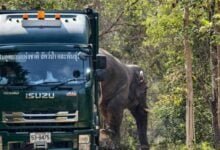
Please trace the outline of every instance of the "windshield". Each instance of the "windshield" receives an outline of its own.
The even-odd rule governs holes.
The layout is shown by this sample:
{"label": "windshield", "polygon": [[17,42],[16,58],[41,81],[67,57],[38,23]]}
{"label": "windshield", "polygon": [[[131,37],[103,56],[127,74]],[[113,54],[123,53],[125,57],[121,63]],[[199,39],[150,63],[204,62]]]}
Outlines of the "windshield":
{"label": "windshield", "polygon": [[82,81],[86,80],[86,74],[88,74],[90,70],[89,63],[89,58],[87,54],[82,52],[72,52],[66,51],[62,52],[58,51],[51,51],[25,52],[0,52],[0,85],[8,85],[6,84],[15,85],[34,85],[43,83],[64,82],[69,80],[73,80],[67,84],[73,84],[78,81],[82,82]]}

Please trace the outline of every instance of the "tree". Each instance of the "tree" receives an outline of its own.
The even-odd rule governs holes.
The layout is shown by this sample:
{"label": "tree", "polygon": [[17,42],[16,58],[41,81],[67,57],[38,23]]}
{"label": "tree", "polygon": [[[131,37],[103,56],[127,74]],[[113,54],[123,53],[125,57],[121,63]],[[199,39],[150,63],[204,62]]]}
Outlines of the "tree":
{"label": "tree", "polygon": [[187,0],[185,0],[184,15],[184,23],[183,28],[184,26],[184,44],[185,58],[186,76],[187,91],[186,108],[186,142],[187,146],[189,149],[193,149],[194,133],[194,114],[193,109],[194,105],[193,98],[193,90],[192,71],[192,51],[190,47],[189,38],[189,12],[189,1]]}
{"label": "tree", "polygon": [[[211,71],[212,77],[211,75],[212,83],[212,98],[210,102],[211,106],[213,120],[212,125],[213,125],[214,137],[214,144],[216,149],[220,149],[220,79],[220,46],[218,42],[217,41],[217,37],[220,31],[219,29],[219,25],[217,21],[218,19],[217,15],[215,15],[216,11],[216,2],[215,0],[211,0],[210,7],[210,14],[209,18],[210,22],[212,22],[213,25],[210,31],[210,65]],[[218,0],[217,5],[217,13],[219,13],[220,9],[220,3]]]}
{"label": "tree", "polygon": [[[186,79],[184,65],[186,62],[184,58],[184,43],[182,42],[184,37],[183,28],[183,10],[186,2],[178,0],[128,0],[124,1],[114,0],[109,1],[105,0],[32,0],[26,0],[22,1],[14,0],[0,0],[0,3],[4,5],[9,9],[32,9],[59,10],[82,9],[87,4],[99,12],[100,16],[100,46],[109,51],[125,63],[137,64],[143,68],[148,82],[148,102],[151,110],[149,124],[149,137],[152,144],[162,145],[162,148],[173,149],[181,149],[177,145],[185,145],[186,134],[185,130],[186,114]],[[213,144],[212,134],[218,135],[218,127],[216,121],[218,121],[217,112],[217,95],[218,97],[217,71],[217,37],[219,33],[215,25],[215,33],[213,28],[211,37],[208,29],[212,26],[212,21],[217,26],[216,14],[217,6],[213,7],[212,20],[208,20],[210,2],[215,0],[187,0],[191,2],[188,6],[190,10],[190,22],[187,29],[187,33],[189,40],[193,57],[192,63],[193,77],[193,95],[195,111],[195,133],[196,139],[195,143],[198,144],[205,142]],[[134,125],[134,120],[131,119],[130,114],[127,114],[125,120],[123,128],[126,128],[124,142],[129,145],[127,149],[137,149],[135,145],[137,142],[136,138],[137,134]],[[210,64],[213,64],[212,71],[206,71],[210,69]],[[211,83],[211,74],[213,78],[214,87]],[[211,43],[212,48],[209,52],[209,44]],[[172,145],[177,147],[168,147]],[[213,97],[211,101],[209,97]]]}
{"label": "tree", "polygon": [[218,0],[216,4],[217,6],[216,10],[217,14],[215,16],[215,20],[216,18],[214,25],[214,31],[216,35],[216,42],[215,40],[216,45],[217,55],[216,60],[217,58],[217,64],[216,69],[217,75],[215,80],[217,87],[217,95],[218,93],[217,98],[217,120],[218,118],[217,125],[218,130],[217,132],[218,136],[218,140],[216,144],[216,148],[219,149],[220,149],[220,44],[218,40],[219,37],[218,37],[220,33],[220,22],[219,24],[220,17],[218,16],[220,13],[220,1]]}

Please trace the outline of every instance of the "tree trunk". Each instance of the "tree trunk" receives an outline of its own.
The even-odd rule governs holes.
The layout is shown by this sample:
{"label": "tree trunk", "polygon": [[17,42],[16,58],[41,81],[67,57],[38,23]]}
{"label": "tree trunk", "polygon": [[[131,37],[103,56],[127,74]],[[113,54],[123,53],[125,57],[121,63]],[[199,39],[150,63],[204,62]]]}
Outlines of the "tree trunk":
{"label": "tree trunk", "polygon": [[[217,123],[218,126],[218,132],[219,138],[218,145],[218,149],[220,149],[220,45],[218,42],[217,45],[217,77],[216,79],[217,85],[218,94],[217,99],[218,99],[217,106],[218,125]],[[220,26],[219,24],[215,24],[215,34],[219,36],[220,32]],[[219,15],[220,11],[220,1],[218,0],[217,3],[217,12]],[[218,17],[216,21],[216,22],[219,21]]]}
{"label": "tree trunk", "polygon": [[[213,26],[210,31],[210,63],[212,87],[212,100],[211,98],[210,104],[212,115],[212,123],[214,135],[214,143],[215,149],[216,149],[220,150],[220,79],[219,81],[220,73],[220,49],[219,44],[217,47],[215,42],[215,40],[213,35],[217,33],[219,29],[217,28],[220,28],[215,25],[216,20],[214,19],[215,11],[215,4],[216,4],[215,0],[211,0],[210,7],[210,12],[209,19],[213,24]],[[218,3],[218,9],[219,7],[219,1]]]}
{"label": "tree trunk", "polygon": [[189,149],[193,149],[194,135],[194,118],[193,105],[194,107],[193,100],[193,90],[192,71],[192,51],[190,47],[189,38],[189,1],[187,0],[185,0],[184,17],[184,46],[185,58],[186,76],[187,91],[186,108],[186,144],[188,148]]}

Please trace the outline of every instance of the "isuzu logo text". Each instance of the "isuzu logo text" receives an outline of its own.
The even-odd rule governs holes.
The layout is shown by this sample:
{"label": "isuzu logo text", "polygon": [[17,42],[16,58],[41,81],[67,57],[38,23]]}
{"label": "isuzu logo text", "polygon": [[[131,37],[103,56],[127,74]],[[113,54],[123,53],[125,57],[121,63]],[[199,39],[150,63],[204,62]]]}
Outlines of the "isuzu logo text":
{"label": "isuzu logo text", "polygon": [[41,93],[26,93],[25,98],[28,99],[54,99],[55,98],[55,94],[53,93],[49,93],[43,92]]}

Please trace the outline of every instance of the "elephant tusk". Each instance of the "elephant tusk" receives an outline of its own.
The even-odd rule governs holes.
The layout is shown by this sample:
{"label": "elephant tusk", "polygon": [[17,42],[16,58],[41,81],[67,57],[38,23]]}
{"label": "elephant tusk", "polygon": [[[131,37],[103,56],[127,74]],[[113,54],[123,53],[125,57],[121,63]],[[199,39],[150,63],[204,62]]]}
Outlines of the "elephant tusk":
{"label": "elephant tusk", "polygon": [[141,81],[140,79],[140,83],[143,83],[144,82],[143,78]]}
{"label": "elephant tusk", "polygon": [[147,145],[141,145],[141,149],[145,150],[149,150],[149,146]]}
{"label": "elephant tusk", "polygon": [[146,108],[144,108],[144,111],[147,112],[151,112],[150,109]]}

